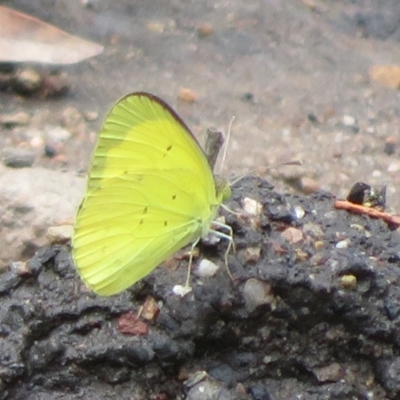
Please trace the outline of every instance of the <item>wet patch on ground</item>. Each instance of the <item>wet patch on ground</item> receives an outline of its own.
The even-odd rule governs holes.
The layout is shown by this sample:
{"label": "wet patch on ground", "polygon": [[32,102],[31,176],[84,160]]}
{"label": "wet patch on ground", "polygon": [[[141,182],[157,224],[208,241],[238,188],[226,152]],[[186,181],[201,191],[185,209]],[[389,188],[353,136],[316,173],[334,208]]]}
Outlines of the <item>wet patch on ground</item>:
{"label": "wet patch on ground", "polygon": [[[191,399],[271,399],[305,398],[310,399],[397,399],[400,395],[400,364],[398,331],[400,323],[400,243],[397,231],[390,229],[383,221],[334,209],[332,195],[321,192],[308,197],[277,193],[269,183],[259,178],[244,178],[235,185],[229,208],[242,212],[240,216],[221,211],[234,231],[236,253],[229,254],[229,267],[236,280],[232,282],[223,266],[226,245],[223,241],[214,246],[202,244],[200,255],[222,266],[216,275],[208,278],[192,275],[192,292],[182,298],[172,294],[172,286],[185,281],[187,261],[180,261],[176,270],[161,266],[145,279],[118,296],[103,298],[87,291],[73,270],[68,246],[54,246],[41,249],[24,268],[16,266],[0,276],[0,399],[69,399],[86,398],[109,399],[172,399],[181,396]],[[137,313],[149,296],[155,300],[159,311],[152,320],[140,319],[148,328],[133,334],[122,333],[120,319],[128,313]],[[262,208],[261,212],[243,213],[244,198],[255,199]]]}

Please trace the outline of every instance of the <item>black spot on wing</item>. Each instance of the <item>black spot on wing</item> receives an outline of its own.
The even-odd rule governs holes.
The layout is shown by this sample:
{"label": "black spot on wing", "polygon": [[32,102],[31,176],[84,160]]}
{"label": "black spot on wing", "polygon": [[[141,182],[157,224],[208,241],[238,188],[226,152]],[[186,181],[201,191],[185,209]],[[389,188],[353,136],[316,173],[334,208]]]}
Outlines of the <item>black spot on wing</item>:
{"label": "black spot on wing", "polygon": [[172,148],[172,145],[169,145],[166,149],[166,150],[163,156],[164,158],[168,155]]}

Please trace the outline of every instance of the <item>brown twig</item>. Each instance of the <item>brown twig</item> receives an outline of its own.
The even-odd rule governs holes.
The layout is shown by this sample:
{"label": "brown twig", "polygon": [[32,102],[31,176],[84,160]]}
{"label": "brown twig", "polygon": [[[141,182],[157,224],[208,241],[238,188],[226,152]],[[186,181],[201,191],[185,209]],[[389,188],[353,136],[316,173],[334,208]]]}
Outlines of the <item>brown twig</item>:
{"label": "brown twig", "polygon": [[383,220],[392,226],[396,227],[400,227],[400,216],[392,215],[380,210],[362,205],[349,202],[345,200],[336,200],[334,204],[335,208],[340,209],[347,210],[359,214],[365,214],[371,217],[375,218],[379,218]]}

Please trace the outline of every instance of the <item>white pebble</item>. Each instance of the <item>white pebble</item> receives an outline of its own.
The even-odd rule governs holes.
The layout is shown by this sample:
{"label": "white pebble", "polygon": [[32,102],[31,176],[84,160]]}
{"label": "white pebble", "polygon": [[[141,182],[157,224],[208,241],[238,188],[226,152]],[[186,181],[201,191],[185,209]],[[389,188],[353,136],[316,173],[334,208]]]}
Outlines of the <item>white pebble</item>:
{"label": "white pebble", "polygon": [[243,208],[246,213],[253,216],[260,215],[262,211],[262,204],[259,202],[251,198],[246,197],[246,198],[243,199]]}
{"label": "white pebble", "polygon": [[337,243],[335,247],[339,249],[345,249],[349,247],[349,243],[351,242],[347,239],[343,240],[342,240]]}
{"label": "white pebble", "polygon": [[180,297],[184,297],[184,296],[192,291],[192,287],[188,286],[179,285],[175,285],[172,290],[174,294],[180,296]]}
{"label": "white pebble", "polygon": [[214,276],[219,269],[220,267],[216,264],[207,259],[202,259],[204,260],[201,260],[197,267],[194,271],[197,276],[202,277],[210,277]]}

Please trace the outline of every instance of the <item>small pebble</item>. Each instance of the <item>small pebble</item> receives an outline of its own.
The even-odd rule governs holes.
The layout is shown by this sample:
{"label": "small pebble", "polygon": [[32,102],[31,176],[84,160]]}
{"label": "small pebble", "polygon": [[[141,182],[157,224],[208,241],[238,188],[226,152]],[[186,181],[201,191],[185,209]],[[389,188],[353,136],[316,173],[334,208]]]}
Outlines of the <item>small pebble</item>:
{"label": "small pebble", "polygon": [[20,276],[30,276],[32,275],[32,271],[28,265],[28,263],[21,261],[15,261],[17,262],[12,262],[10,266],[10,270],[14,271],[16,273]]}
{"label": "small pebble", "polygon": [[247,215],[254,216],[260,215],[262,212],[262,204],[259,202],[251,198],[245,197],[243,200],[243,208]]}
{"label": "small pebble", "polygon": [[19,93],[26,95],[32,95],[40,89],[42,82],[42,78],[39,72],[32,68],[27,68],[18,71],[14,76],[13,83],[14,90]]}
{"label": "small pebble", "polygon": [[243,297],[245,301],[248,311],[251,312],[261,305],[270,304],[274,303],[275,297],[272,291],[272,286],[269,284],[254,278],[249,278],[246,282],[243,289]]}
{"label": "small pebble", "polygon": [[324,246],[325,246],[323,241],[319,240],[318,240],[314,242],[314,248],[317,252],[318,251],[324,248]]}
{"label": "small pebble", "polygon": [[342,286],[347,289],[354,289],[357,285],[357,277],[351,274],[346,274],[348,275],[343,275],[340,279]]}
{"label": "small pebble", "polygon": [[246,92],[240,97],[242,101],[243,101],[247,103],[254,104],[255,102],[255,97],[253,93],[251,92]]}
{"label": "small pebble", "polygon": [[161,22],[157,22],[157,21],[155,22],[148,22],[146,26],[147,29],[153,32],[159,33],[163,33],[165,29],[165,24]]}
{"label": "small pebble", "polygon": [[297,218],[298,220],[303,218],[305,214],[305,212],[304,208],[298,205],[294,207],[294,212],[296,216],[296,220]]}
{"label": "small pebble", "polygon": [[320,190],[320,186],[321,187],[318,181],[317,181],[312,178],[304,176],[300,178],[300,185],[302,192],[306,194],[310,194],[314,193],[319,190]]}
{"label": "small pebble", "polygon": [[[316,253],[310,257],[309,258],[309,262],[311,266],[315,267],[319,267],[325,264],[327,258],[326,254],[324,254],[320,252],[321,253]],[[317,252],[319,250],[321,250],[316,248]],[[321,243],[320,241],[319,243]],[[310,275],[312,275],[311,273]]]}
{"label": "small pebble", "polygon": [[247,247],[244,252],[244,258],[247,264],[248,263],[253,263],[253,264],[257,263],[260,258],[261,252],[261,248],[259,247]]}
{"label": "small pebble", "polygon": [[370,135],[374,135],[376,131],[376,130],[374,126],[368,126],[365,130],[366,133]]}
{"label": "small pebble", "polygon": [[43,138],[39,136],[34,136],[36,137],[32,137],[29,141],[29,144],[31,148],[36,149],[42,149],[45,145]]}
{"label": "small pebble", "polygon": [[233,400],[233,398],[228,391],[223,386],[219,381],[209,378],[204,378],[204,380],[195,385],[190,388],[186,397],[187,400],[212,400],[216,399],[227,400]]}
{"label": "small pebble", "polygon": [[340,364],[338,363],[332,363],[330,365],[318,368],[315,368],[312,370],[315,375],[317,379],[320,383],[335,382],[337,382],[344,378],[344,371]]}
{"label": "small pebble", "polygon": [[202,259],[198,265],[196,269],[194,269],[194,272],[197,276],[202,277],[211,277],[215,275],[219,269],[220,267],[216,264],[207,259]]}
{"label": "small pebble", "polygon": [[309,112],[311,113],[308,113],[307,117],[309,121],[315,124],[319,123],[318,117],[313,112]]}
{"label": "small pebble", "polygon": [[315,238],[321,238],[324,236],[324,232],[320,225],[317,224],[312,222],[308,222],[304,224],[302,229],[305,234],[311,236]]}
{"label": "small pebble", "polygon": [[200,25],[197,30],[198,34],[199,37],[202,38],[209,36],[214,32],[214,30],[213,26],[209,23],[205,22]]}
{"label": "small pebble", "polygon": [[131,312],[127,312],[127,313],[120,315],[118,319],[118,331],[124,334],[135,336],[144,336],[148,334],[149,329],[147,324],[142,321],[140,321],[138,317],[135,313]]}
{"label": "small pebble", "polygon": [[65,142],[72,136],[71,132],[65,129],[58,126],[50,126],[52,127],[47,127],[45,130],[45,135],[47,140],[50,142],[56,143]]}
{"label": "small pebble", "polygon": [[209,378],[209,376],[206,371],[201,370],[203,371],[197,371],[189,375],[187,371],[181,371],[180,374],[182,377],[186,376],[184,384],[187,388],[190,388],[194,386],[200,382],[204,381],[204,380]]}
{"label": "small pebble", "polygon": [[292,244],[296,244],[302,241],[304,238],[303,232],[299,229],[293,227],[289,227],[282,232],[281,235],[285,240]]}
{"label": "small pebble", "polygon": [[[400,383],[400,358],[397,354],[397,351],[392,355],[387,355],[379,357],[377,360],[375,369],[376,373],[376,378],[378,378],[380,383],[381,381],[385,388],[392,393],[396,393],[393,399],[398,398]],[[397,330],[392,334],[396,334]]]}
{"label": "small pebble", "polygon": [[67,129],[73,131],[77,126],[81,125],[84,121],[84,117],[79,110],[73,107],[69,106],[63,110],[61,120],[62,125]]}
{"label": "small pebble", "polygon": [[298,261],[302,262],[308,259],[309,258],[309,254],[305,251],[302,249],[298,248],[296,249],[295,250],[295,257],[296,261]]}
{"label": "small pebble", "polygon": [[73,232],[73,226],[71,225],[61,225],[59,226],[49,227],[46,236],[49,243],[50,244],[62,244],[67,242],[71,239]]}
{"label": "small pebble", "polygon": [[26,113],[21,111],[22,112],[18,112],[10,114],[6,114],[0,115],[0,124],[7,128],[12,128],[16,126],[25,126],[29,124],[31,118],[29,114]]}
{"label": "small pebble", "polygon": [[189,88],[180,88],[179,91],[178,95],[178,99],[179,99],[188,103],[193,103],[197,101],[199,97],[198,93]]}
{"label": "small pebble", "polygon": [[98,0],[81,0],[81,5],[82,3],[83,7],[91,10],[97,10],[96,6],[98,6]]}
{"label": "small pebble", "polygon": [[353,127],[357,122],[356,118],[352,116],[348,115],[344,115],[342,118],[342,122],[344,126],[349,127]]}
{"label": "small pebble", "polygon": [[44,155],[49,158],[54,158],[58,153],[58,152],[54,145],[53,147],[51,144],[46,144],[44,148]]}
{"label": "small pebble", "polygon": [[267,387],[264,386],[266,385],[259,384],[248,387],[248,393],[252,396],[251,399],[258,400],[271,400],[274,398],[270,394]]}
{"label": "small pebble", "polygon": [[15,147],[5,147],[2,152],[2,157],[4,165],[13,168],[21,168],[28,167],[32,166],[35,160],[35,154],[30,150],[25,148]]}
{"label": "small pebble", "polygon": [[149,321],[153,321],[156,317],[158,314],[160,310],[158,306],[157,302],[154,297],[150,296],[147,296],[145,301],[141,309],[140,316]]}
{"label": "small pebble", "polygon": [[175,285],[172,290],[173,293],[178,296],[183,297],[192,291],[192,287],[188,286],[179,285]]}
{"label": "small pebble", "polygon": [[398,173],[396,172],[400,171],[400,162],[396,161],[394,161],[390,163],[387,168],[387,172],[392,173]]}
{"label": "small pebble", "polygon": [[302,3],[312,11],[314,12],[317,11],[317,12],[320,11],[320,7],[317,3],[312,0],[302,0]]}
{"label": "small pebble", "polygon": [[66,165],[68,162],[68,157],[64,154],[57,154],[53,159],[58,163],[62,165]]}
{"label": "small pebble", "polygon": [[388,155],[392,155],[394,154],[396,150],[397,142],[396,138],[393,136],[388,136],[390,137],[386,138],[384,146],[384,152]]}
{"label": "small pebble", "polygon": [[99,113],[95,111],[87,111],[84,113],[84,117],[87,122],[91,122],[96,121],[99,117]]}
{"label": "small pebble", "polygon": [[352,116],[348,115],[344,115],[342,119],[342,123],[344,127],[349,128],[352,132],[357,133],[359,132],[359,128],[360,129],[356,118]]}
{"label": "small pebble", "polygon": [[339,249],[347,249],[349,246],[350,241],[347,239],[343,240],[342,240],[338,242],[337,242],[335,247]]}

